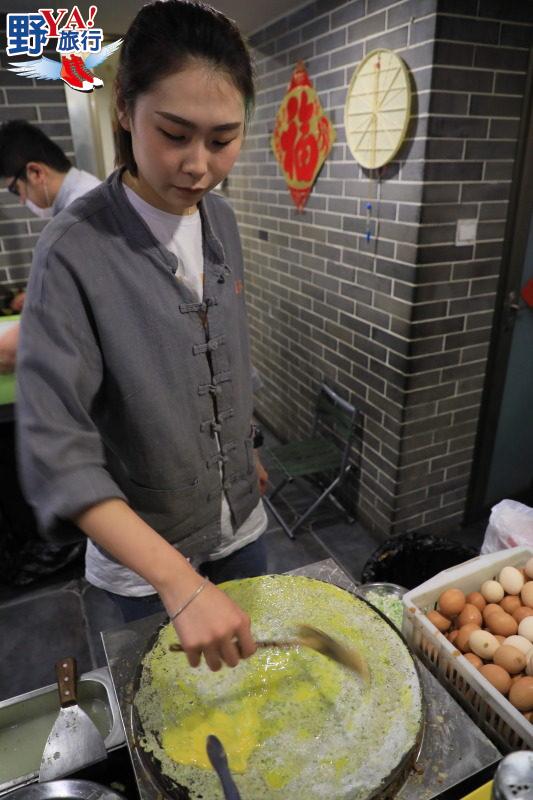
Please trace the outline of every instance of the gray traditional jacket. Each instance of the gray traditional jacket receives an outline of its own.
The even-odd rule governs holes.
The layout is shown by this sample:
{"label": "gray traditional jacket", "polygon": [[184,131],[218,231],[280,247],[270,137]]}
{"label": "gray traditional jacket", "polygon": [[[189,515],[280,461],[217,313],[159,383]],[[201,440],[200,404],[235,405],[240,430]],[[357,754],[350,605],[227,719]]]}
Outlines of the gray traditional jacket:
{"label": "gray traditional jacket", "polygon": [[234,213],[223,197],[208,193],[201,202],[205,279],[203,303],[197,303],[184,284],[175,279],[178,262],[153,236],[127,199],[117,171],[102,184],[69,206],[46,227],[37,245],[21,325],[21,341],[17,364],[17,415],[20,471],[23,486],[47,538],[64,542],[66,535],[57,533],[57,520],[72,519],[83,510],[107,498],[122,498],[157,531],[187,555],[208,552],[220,539],[221,480],[219,468],[222,464],[223,485],[236,528],[242,524],[259,501],[251,438],[252,393],[248,335],[244,298],[242,250]]}

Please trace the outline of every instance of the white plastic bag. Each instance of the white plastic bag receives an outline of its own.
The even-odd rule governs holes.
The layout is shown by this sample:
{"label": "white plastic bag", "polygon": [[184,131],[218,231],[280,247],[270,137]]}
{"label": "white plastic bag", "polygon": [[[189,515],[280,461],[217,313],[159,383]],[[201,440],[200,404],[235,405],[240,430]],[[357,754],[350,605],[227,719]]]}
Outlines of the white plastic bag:
{"label": "white plastic bag", "polygon": [[493,506],[480,554],[486,554],[517,546],[533,546],[533,508],[512,500],[506,499]]}

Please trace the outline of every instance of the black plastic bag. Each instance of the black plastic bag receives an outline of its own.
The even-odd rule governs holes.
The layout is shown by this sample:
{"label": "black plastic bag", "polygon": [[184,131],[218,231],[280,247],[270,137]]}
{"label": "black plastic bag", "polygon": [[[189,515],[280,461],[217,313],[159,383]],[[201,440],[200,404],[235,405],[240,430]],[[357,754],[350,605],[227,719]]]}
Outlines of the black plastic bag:
{"label": "black plastic bag", "polygon": [[361,579],[362,583],[373,582],[388,582],[398,584],[409,589],[414,588],[443,570],[479,555],[479,550],[452,540],[428,534],[422,534],[414,532],[390,538],[377,549],[368,560],[363,569]]}

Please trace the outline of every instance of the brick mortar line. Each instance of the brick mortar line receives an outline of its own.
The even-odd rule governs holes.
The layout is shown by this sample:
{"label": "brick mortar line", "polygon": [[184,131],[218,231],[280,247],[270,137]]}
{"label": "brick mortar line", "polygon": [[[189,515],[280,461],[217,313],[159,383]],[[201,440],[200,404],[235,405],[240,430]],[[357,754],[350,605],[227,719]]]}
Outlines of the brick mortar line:
{"label": "brick mortar line", "polygon": [[[456,19],[460,19],[471,22],[474,21],[487,22],[495,22],[504,25],[531,27],[533,28],[533,23],[529,22],[516,21],[512,20],[504,20],[491,17],[487,17],[476,14],[474,15],[469,15],[445,11],[436,11],[438,17],[450,17]],[[457,40],[448,40],[456,43],[457,43]],[[502,46],[507,47],[507,44]],[[461,39],[461,44],[463,43]]]}
{"label": "brick mortar line", "polygon": [[[395,264],[404,265],[417,268],[421,268],[448,265],[458,265],[467,263],[471,261],[493,260],[495,256],[479,259],[475,258],[453,261],[448,260],[442,261],[426,262],[422,264],[417,263],[413,264],[407,261],[401,261],[397,258],[383,256],[379,255],[378,257]],[[451,241],[429,244],[398,241],[397,239],[390,239],[381,235],[379,236],[380,241],[395,244],[405,245],[416,248],[457,247]],[[322,242],[315,239],[304,239],[316,243],[320,246],[333,247],[340,247],[346,249],[347,245],[339,245],[328,241]],[[475,247],[476,244],[496,243],[504,241],[503,237],[499,239],[489,240],[477,240],[471,245],[467,245],[464,247]],[[330,228],[323,228],[325,230],[350,236],[350,232],[340,231]],[[305,255],[311,255],[318,258],[324,258],[324,261],[333,260],[313,253],[305,253]],[[363,252],[357,247],[347,249],[355,253]],[[359,241],[364,238],[364,233],[355,233],[354,236],[360,237]],[[263,255],[265,254],[261,251],[251,251]],[[273,247],[284,247],[284,245],[278,245],[274,244]],[[373,253],[365,253],[363,254],[372,257]],[[404,223],[396,222],[394,224],[400,225]],[[303,239],[305,237],[295,237]],[[358,220],[363,217],[357,217]]]}
{"label": "brick mortar line", "polygon": [[[363,443],[363,448],[377,456],[381,460],[385,462],[393,468],[391,469],[398,470],[399,468],[398,464],[392,462],[382,454],[378,452],[367,442]],[[380,471],[384,471],[379,467],[373,461],[373,466],[377,467]]]}
{"label": "brick mortar line", "polygon": [[[443,264],[449,265],[453,268],[475,261],[476,263],[489,262],[497,260],[495,256],[487,256],[485,257],[457,261],[433,262],[421,264],[409,265],[419,269],[433,268],[435,266],[439,266]],[[423,285],[439,286],[462,283],[466,281],[481,280],[490,277],[495,277],[494,275],[488,276],[481,276],[466,278],[454,278],[449,280],[429,282]],[[416,288],[420,284],[417,282],[412,282],[408,280],[402,280],[399,278],[390,278],[387,276],[383,276],[369,268],[348,266],[349,269],[360,270],[366,274],[372,274]],[[269,258],[273,257],[279,260],[279,256],[269,256],[259,250],[251,248],[247,245],[247,249],[252,253],[263,258]],[[295,265],[314,273],[323,274],[320,270],[306,265],[299,264]],[[394,257],[379,256],[381,260],[394,264],[400,263]],[[434,302],[441,302],[444,300],[452,300],[458,298],[441,298],[434,300],[416,301],[421,303]],[[315,258],[319,258],[326,262],[332,260],[309,253],[301,253],[301,255],[308,256]],[[346,284],[350,285],[354,285],[354,281],[348,281],[341,277],[329,276]],[[413,244],[412,247],[425,247],[429,245],[419,245]],[[486,240],[479,240],[478,244],[485,244]],[[259,242],[260,240],[256,236],[252,241]],[[357,248],[350,252],[361,253]],[[291,238],[305,238],[303,237],[295,236],[291,235]],[[454,246],[447,242],[443,246]],[[401,297],[397,300],[408,303],[410,301],[403,301]],[[286,247],[281,245],[272,245],[275,247]],[[270,267],[275,271],[279,271],[274,267]],[[370,289],[370,291],[380,291],[378,290]],[[485,294],[492,294],[492,292],[486,292]],[[371,254],[363,254],[371,257]],[[486,222],[493,222],[491,219]],[[490,240],[493,241],[503,241],[501,240]],[[248,242],[249,237],[245,237]],[[318,242],[320,245],[325,243]],[[290,243],[287,247],[290,248]],[[341,249],[347,249],[346,247]],[[264,243],[269,244],[269,242]]]}
{"label": "brick mortar line", "polygon": [[[305,41],[287,48],[286,50],[272,55],[272,57],[291,50],[304,44],[311,43],[317,39],[362,21],[366,21],[383,13],[383,11],[389,9],[380,9],[370,14],[366,14],[362,17],[349,22],[333,27],[332,17],[336,10],[334,9],[319,15],[312,16],[312,21],[314,22],[328,16],[330,17],[328,31]],[[279,39],[286,35],[291,33],[291,29],[280,34],[276,34],[258,44],[250,45],[254,48],[259,48]],[[307,2],[296,8],[291,10],[290,14],[285,13],[271,22],[267,28],[281,19],[292,16],[292,14],[310,4]],[[388,33],[403,27],[407,27],[409,21],[406,21],[393,28],[386,27],[381,35]],[[430,14],[424,15],[421,19],[432,16],[436,16],[435,11]],[[264,27],[259,29],[255,33],[259,33]],[[247,38],[253,37],[254,33],[252,33]],[[366,38],[374,38],[372,36]],[[350,42],[348,45],[354,43]],[[374,35],[380,35],[379,33]]]}
{"label": "brick mortar line", "polygon": [[[283,19],[292,16],[310,4],[310,0],[305,0],[301,4],[291,9],[289,14],[285,11],[270,21],[268,25],[264,25],[247,34],[246,37],[247,41],[248,41],[263,30],[273,26]],[[327,17],[333,12],[332,11],[326,11],[319,15],[312,17],[313,21]],[[291,32],[288,30],[280,34],[278,34],[272,38],[277,39]],[[271,38],[260,43],[263,45],[273,40]]]}

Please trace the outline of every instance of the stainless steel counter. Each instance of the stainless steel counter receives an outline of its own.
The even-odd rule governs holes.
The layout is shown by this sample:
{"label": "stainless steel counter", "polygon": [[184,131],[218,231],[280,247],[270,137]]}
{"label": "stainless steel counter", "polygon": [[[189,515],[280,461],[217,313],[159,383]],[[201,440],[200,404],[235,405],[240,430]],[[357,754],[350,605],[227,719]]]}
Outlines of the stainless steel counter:
{"label": "stainless steel counter", "polygon": [[[499,752],[445,690],[421,663],[418,662],[426,705],[426,720],[424,737],[416,766],[396,796],[396,800],[430,800],[470,775],[496,762],[501,756]],[[103,642],[115,688],[139,789],[141,800],[159,800],[162,796],[153,785],[146,773],[133,745],[133,733],[131,719],[131,707],[133,696],[132,684],[137,666],[150,636],[164,619],[164,615],[159,614],[102,634]],[[332,558],[293,571],[287,574],[302,575],[330,582],[352,592],[356,586],[351,577],[341,570]]]}

